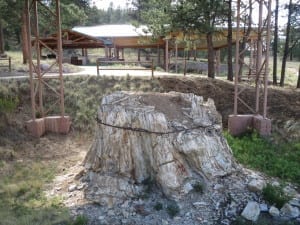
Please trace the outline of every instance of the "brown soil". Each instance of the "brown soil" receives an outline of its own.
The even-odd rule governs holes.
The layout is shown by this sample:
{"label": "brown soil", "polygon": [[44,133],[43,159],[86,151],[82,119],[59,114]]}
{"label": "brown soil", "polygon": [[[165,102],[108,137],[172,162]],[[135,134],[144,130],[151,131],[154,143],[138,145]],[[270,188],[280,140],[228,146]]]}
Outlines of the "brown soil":
{"label": "brown soil", "polygon": [[[217,109],[222,115],[224,127],[227,127],[228,116],[233,113],[234,86],[233,83],[226,81],[217,79],[199,78],[177,78],[170,77],[159,79],[161,85],[165,91],[175,91],[187,93],[193,93],[204,97],[205,98],[212,98],[214,101]],[[273,88],[271,87],[268,93],[268,102],[267,117],[271,119],[275,123],[279,123],[294,119],[300,119],[300,90],[292,89]],[[250,86],[245,86],[245,90],[240,97],[253,108],[255,103],[255,88]],[[252,114],[245,106],[239,103],[238,108],[238,114]]]}
{"label": "brown soil", "polygon": [[182,113],[182,108],[189,107],[190,107],[190,104],[184,100],[184,99],[177,95],[168,94],[164,93],[152,93],[148,94],[143,94],[142,97],[142,102],[146,105],[154,106],[157,111],[161,112],[167,116],[169,120],[177,119],[181,120],[184,116],[183,111]]}

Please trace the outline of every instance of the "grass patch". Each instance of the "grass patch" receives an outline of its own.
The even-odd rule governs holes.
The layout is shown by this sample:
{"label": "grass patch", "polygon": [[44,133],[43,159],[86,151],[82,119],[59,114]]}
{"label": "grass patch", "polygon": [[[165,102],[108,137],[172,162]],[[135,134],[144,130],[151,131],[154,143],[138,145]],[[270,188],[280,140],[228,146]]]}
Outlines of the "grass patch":
{"label": "grass patch", "polygon": [[294,183],[300,186],[300,142],[286,143],[279,144],[277,145],[273,144],[266,139],[262,138],[256,133],[250,133],[240,137],[233,137],[227,133],[224,134],[229,144],[233,151],[234,155],[239,162],[251,168],[257,169],[271,176],[279,177],[285,181],[289,181]]}
{"label": "grass patch", "polygon": [[284,193],[283,188],[279,186],[274,186],[270,184],[267,184],[266,187],[263,188],[263,192],[262,193],[265,200],[269,202],[269,204],[274,205],[278,208],[280,209],[286,203],[291,199],[291,197]]}
{"label": "grass patch", "polygon": [[[50,166],[40,162],[32,162],[28,163],[22,162],[14,162],[9,164],[1,164],[0,183],[0,199],[1,197],[0,206],[0,225],[51,225],[58,224],[71,225],[73,222],[70,217],[68,210],[62,206],[62,201],[57,198],[50,199],[45,196],[44,189],[44,185],[50,182],[54,178],[55,172],[55,164]],[[75,223],[78,224],[85,224],[83,223]]]}
{"label": "grass patch", "polygon": [[87,225],[88,224],[88,220],[86,216],[82,215],[80,215],[76,217],[72,225]]}

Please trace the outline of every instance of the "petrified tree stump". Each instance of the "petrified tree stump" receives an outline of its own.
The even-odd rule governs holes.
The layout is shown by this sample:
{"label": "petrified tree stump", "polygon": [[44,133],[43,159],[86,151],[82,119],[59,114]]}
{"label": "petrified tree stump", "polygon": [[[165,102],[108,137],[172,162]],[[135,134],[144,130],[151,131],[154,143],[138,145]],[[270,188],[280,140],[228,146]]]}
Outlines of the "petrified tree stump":
{"label": "petrified tree stump", "polygon": [[221,117],[215,108],[214,103],[210,98],[205,102],[202,97],[191,94],[186,94],[174,92],[166,93],[144,93],[116,92],[103,98],[98,114],[98,124],[94,142],[85,160],[89,185],[86,192],[86,197],[102,204],[106,204],[111,206],[117,202],[133,196],[141,191],[141,183],[149,178],[155,181],[167,196],[177,198],[190,191],[195,182],[207,182],[215,177],[226,175],[235,169],[235,165],[230,148],[222,135],[222,128]]}

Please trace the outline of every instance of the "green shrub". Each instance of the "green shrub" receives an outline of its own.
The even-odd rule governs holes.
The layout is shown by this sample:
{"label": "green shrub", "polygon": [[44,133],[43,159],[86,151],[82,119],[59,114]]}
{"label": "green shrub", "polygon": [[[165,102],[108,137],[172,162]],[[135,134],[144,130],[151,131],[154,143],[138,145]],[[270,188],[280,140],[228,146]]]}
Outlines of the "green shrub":
{"label": "green shrub", "polygon": [[263,192],[262,193],[264,198],[269,204],[274,205],[278,208],[280,208],[291,199],[291,197],[284,193],[282,187],[278,186],[274,186],[270,184],[267,184],[266,187],[263,188]]}
{"label": "green shrub", "polygon": [[158,202],[154,205],[154,209],[157,211],[159,211],[163,209],[163,204],[159,202]]}
{"label": "green shrub", "polygon": [[251,168],[257,169],[271,176],[278,177],[286,181],[294,182],[299,185],[300,183],[300,142],[288,143],[282,143],[277,145],[273,144],[268,140],[261,137],[256,132],[239,137],[233,137],[227,133],[224,134],[231,148],[236,159],[241,163]]}
{"label": "green shrub", "polygon": [[87,217],[83,215],[80,215],[76,217],[74,221],[71,225],[87,225],[88,223],[88,219]]}
{"label": "green shrub", "polygon": [[175,201],[173,201],[169,203],[166,209],[167,209],[167,214],[168,212],[169,216],[173,218],[174,217],[180,212],[180,209],[178,205]]}
{"label": "green shrub", "polygon": [[202,183],[201,182],[197,182],[192,185],[194,191],[198,193],[202,193],[201,194],[204,192],[204,188]]}
{"label": "green shrub", "polygon": [[14,111],[17,107],[19,103],[19,101],[17,97],[0,97],[0,112],[10,112]]}
{"label": "green shrub", "polygon": [[150,177],[147,178],[142,181],[142,185],[143,184],[145,188],[145,192],[147,193],[151,193],[152,192],[154,187],[155,187],[155,181]]}

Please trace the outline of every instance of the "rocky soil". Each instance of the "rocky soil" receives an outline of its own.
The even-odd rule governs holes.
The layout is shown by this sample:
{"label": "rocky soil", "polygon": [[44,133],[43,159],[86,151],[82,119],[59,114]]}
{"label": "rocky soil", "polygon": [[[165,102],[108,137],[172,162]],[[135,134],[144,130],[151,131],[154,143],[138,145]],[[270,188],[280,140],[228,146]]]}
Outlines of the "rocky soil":
{"label": "rocky soil", "polygon": [[256,221],[258,217],[265,218],[265,224],[285,224],[288,220],[294,224],[300,224],[300,196],[292,185],[286,186],[285,191],[293,195],[293,199],[281,209],[278,209],[262,199],[261,192],[262,184],[269,182],[275,185],[280,184],[275,179],[267,178],[262,174],[240,167],[237,171],[227,176],[214,179],[202,189],[195,189],[179,201],[175,201],[163,195],[156,185],[150,182],[144,184],[144,192],[140,195],[133,198],[129,198],[118,204],[111,207],[103,206],[86,201],[84,197],[84,190],[88,185],[83,177],[79,178],[78,174],[82,173],[75,174],[76,170],[66,174],[62,177],[58,177],[54,184],[53,189],[48,193],[50,197],[57,196],[62,196],[67,207],[69,207],[74,216],[83,215],[87,216],[90,225],[119,225],[123,224],[152,225],[168,224],[177,225],[212,224],[210,225],[227,224],[234,224],[234,221],[242,217],[246,218],[250,221]]}

